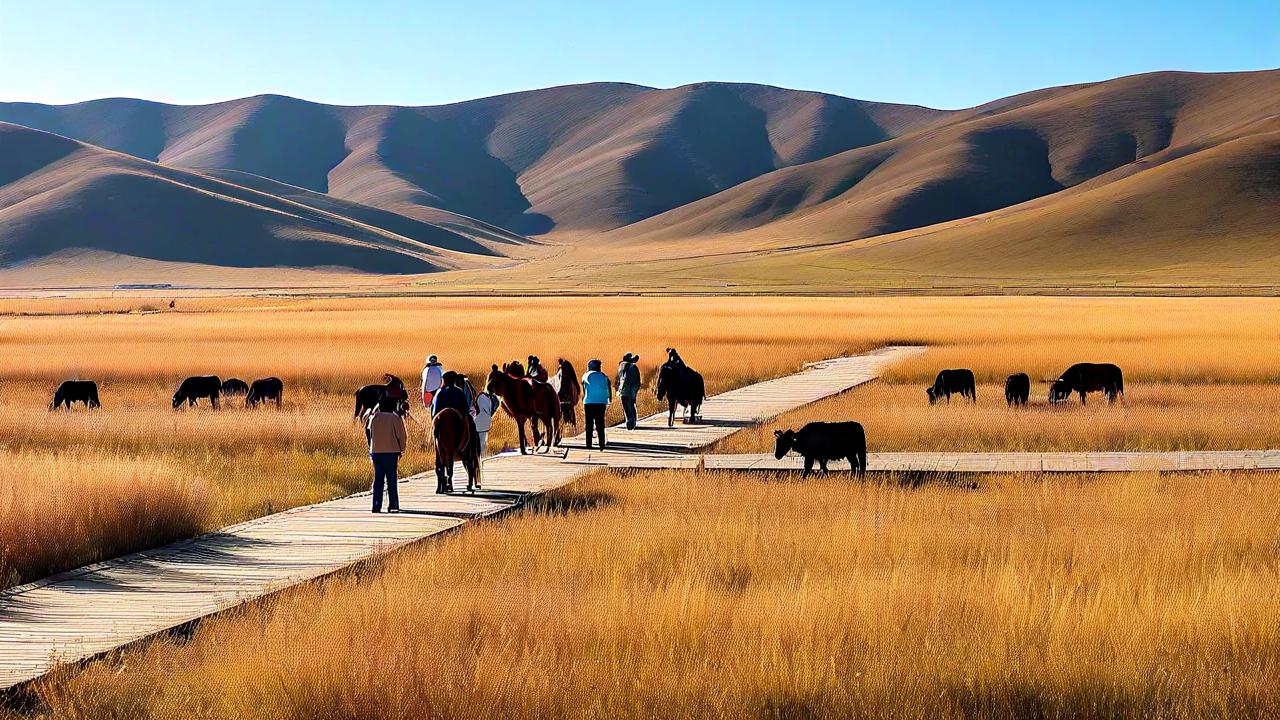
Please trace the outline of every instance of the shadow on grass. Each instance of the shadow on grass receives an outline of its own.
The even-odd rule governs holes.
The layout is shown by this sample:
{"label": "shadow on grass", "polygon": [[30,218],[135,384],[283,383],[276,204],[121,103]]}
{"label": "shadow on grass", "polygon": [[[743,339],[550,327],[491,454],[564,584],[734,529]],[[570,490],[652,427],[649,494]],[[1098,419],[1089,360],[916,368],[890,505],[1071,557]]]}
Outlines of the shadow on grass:
{"label": "shadow on grass", "polygon": [[600,509],[618,504],[618,498],[612,494],[601,490],[587,489],[577,489],[570,486],[534,498],[524,508],[524,512],[536,515],[545,515],[562,516]]}

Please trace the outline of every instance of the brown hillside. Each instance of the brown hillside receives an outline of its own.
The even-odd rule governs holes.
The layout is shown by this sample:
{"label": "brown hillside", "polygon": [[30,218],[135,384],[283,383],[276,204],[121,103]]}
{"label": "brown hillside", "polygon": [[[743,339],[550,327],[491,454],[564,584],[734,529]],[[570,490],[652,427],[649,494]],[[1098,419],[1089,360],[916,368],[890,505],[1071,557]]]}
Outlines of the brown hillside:
{"label": "brown hillside", "polygon": [[[1261,130],[1280,110],[1280,71],[1213,75],[1162,73],[1036,93],[964,112],[944,122],[879,144],[770,173],[703,200],[609,234],[627,252],[639,246],[669,246],[662,252],[680,254],[679,244],[690,239],[720,238],[718,242],[702,242],[699,252],[827,243],[898,232],[1000,209],[1090,182],[1106,182]],[[1212,195],[1226,190],[1210,186],[1201,190]]]}
{"label": "brown hillside", "polygon": [[612,82],[531,91],[437,107],[329,106],[278,96],[261,96],[202,106],[175,106],[139,100],[111,99],[61,106],[0,102],[0,120],[42,129],[176,167],[246,172],[428,221],[434,208],[451,211],[520,233],[611,229],[688,203],[767,172],[880,141],[943,118],[947,114],[918,107],[863,102],[824,94],[745,84],[704,83],[665,91]]}
{"label": "brown hillside", "polygon": [[406,227],[407,220],[382,217],[375,210],[336,202],[327,207],[309,197],[300,202],[187,171],[178,170],[28,128],[0,123],[0,256],[5,264],[15,264],[72,249],[87,249],[155,260],[234,267],[344,267],[364,272],[415,273],[474,265],[493,252],[472,238],[439,228]]}

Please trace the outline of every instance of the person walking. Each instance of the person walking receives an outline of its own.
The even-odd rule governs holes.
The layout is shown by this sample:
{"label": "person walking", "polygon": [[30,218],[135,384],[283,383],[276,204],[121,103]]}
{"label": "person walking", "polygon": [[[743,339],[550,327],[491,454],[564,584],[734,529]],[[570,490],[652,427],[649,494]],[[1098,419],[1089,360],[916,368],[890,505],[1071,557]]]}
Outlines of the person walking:
{"label": "person walking", "polygon": [[423,404],[430,414],[434,414],[432,405],[435,394],[439,391],[443,384],[443,368],[436,355],[432,354],[428,357],[421,376],[422,380],[421,389]]}
{"label": "person walking", "polygon": [[642,382],[638,364],[639,356],[632,353],[627,353],[623,357],[618,369],[617,382],[618,393],[623,408],[627,430],[634,430],[637,422],[637,416],[636,401]]}
{"label": "person walking", "polygon": [[492,419],[499,405],[496,396],[486,391],[477,393],[471,412],[478,436],[478,447],[481,458],[486,454],[488,433],[492,425]]}
{"label": "person walking", "polygon": [[398,461],[407,446],[407,436],[404,421],[395,411],[397,403],[395,399],[384,397],[379,404],[378,410],[369,417],[366,427],[370,456],[374,472],[372,488],[372,512],[377,513],[381,512],[384,484],[387,492],[389,512],[398,512]]}
{"label": "person walking", "polygon": [[602,363],[600,359],[593,359],[588,362],[588,370],[581,379],[586,427],[586,449],[592,449],[593,430],[598,433],[600,450],[606,449],[604,415],[613,392],[612,385],[608,377],[601,371]]}

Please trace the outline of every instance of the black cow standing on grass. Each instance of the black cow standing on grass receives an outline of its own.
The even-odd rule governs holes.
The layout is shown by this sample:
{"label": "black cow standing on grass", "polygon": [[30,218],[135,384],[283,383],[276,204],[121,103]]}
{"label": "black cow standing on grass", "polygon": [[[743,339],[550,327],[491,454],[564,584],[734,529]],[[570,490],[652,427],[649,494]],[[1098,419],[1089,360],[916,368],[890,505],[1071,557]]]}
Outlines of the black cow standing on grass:
{"label": "black cow standing on grass", "polygon": [[1082,406],[1086,401],[1086,393],[1101,391],[1111,403],[1124,394],[1123,376],[1120,367],[1109,363],[1077,363],[1069,368],[1050,386],[1049,401],[1054,404],[1065,401],[1074,392],[1079,392]]}
{"label": "black cow standing on grass", "polygon": [[229,378],[221,382],[221,394],[226,395],[246,395],[249,391],[249,384],[243,380],[236,378]]}
{"label": "black cow standing on grass", "polygon": [[66,380],[61,383],[56,390],[50,406],[51,411],[63,405],[69,411],[73,402],[82,402],[88,410],[100,407],[98,387],[95,381],[87,380]]}
{"label": "black cow standing on grass", "polygon": [[976,403],[976,386],[975,377],[972,371],[968,369],[947,369],[939,372],[933,385],[925,390],[931,405],[944,397],[949,404],[951,394],[958,394],[962,397],[967,397]]}
{"label": "black cow standing on grass", "polygon": [[775,457],[779,460],[792,450],[804,457],[805,466],[803,476],[809,475],[816,460],[824,473],[828,472],[827,463],[832,460],[847,459],[853,472],[860,476],[865,474],[867,467],[867,452],[864,428],[860,423],[851,421],[838,423],[818,422],[807,423],[801,430],[775,431],[776,442]]}
{"label": "black cow standing on grass", "polygon": [[221,382],[218,376],[193,376],[184,379],[175,393],[172,400],[172,407],[177,410],[184,401],[190,406],[196,406],[198,398],[209,398],[212,408],[217,410],[221,391]]}
{"label": "black cow standing on grass", "polygon": [[270,377],[254,380],[250,385],[246,396],[245,407],[255,407],[259,404],[270,400],[274,400],[278,409],[282,406],[283,386],[282,380],[276,377]]}
{"label": "black cow standing on grass", "polygon": [[1017,373],[1008,376],[1005,385],[1005,394],[1007,405],[1012,406],[1014,405],[1025,406],[1028,402],[1030,391],[1030,377],[1025,373]]}

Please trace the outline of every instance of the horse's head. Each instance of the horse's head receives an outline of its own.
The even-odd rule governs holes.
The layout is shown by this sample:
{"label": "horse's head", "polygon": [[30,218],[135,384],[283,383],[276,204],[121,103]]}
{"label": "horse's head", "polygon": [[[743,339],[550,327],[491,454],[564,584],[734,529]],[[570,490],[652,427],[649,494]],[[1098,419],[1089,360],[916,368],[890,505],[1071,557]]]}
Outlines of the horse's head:
{"label": "horse's head", "polygon": [[487,392],[497,395],[502,395],[504,387],[504,377],[507,373],[508,366],[505,363],[500,370],[498,364],[492,364],[490,373],[487,378],[485,387]]}
{"label": "horse's head", "polygon": [[1050,387],[1048,399],[1050,403],[1055,404],[1065,401],[1070,395],[1072,390],[1068,381],[1063,378],[1059,378],[1052,383]]}
{"label": "horse's head", "polygon": [[795,439],[795,432],[790,429],[783,431],[775,431],[774,434],[776,439],[775,450],[775,458],[780,460],[791,450],[794,445]]}

